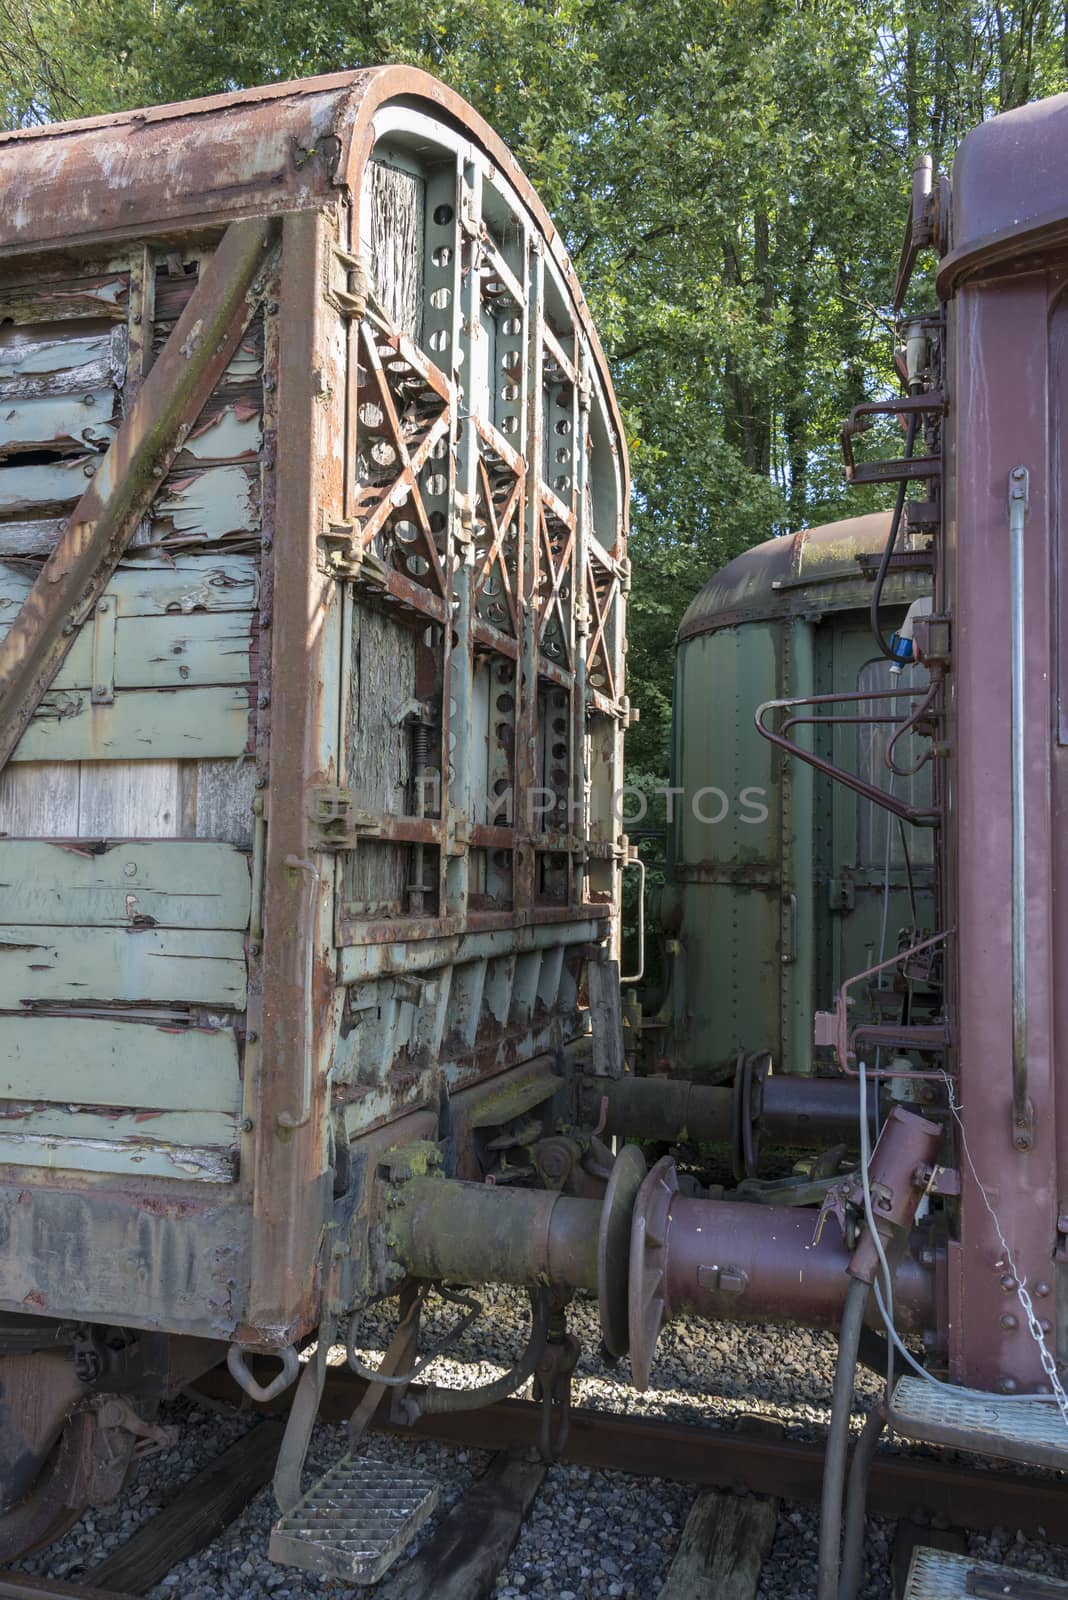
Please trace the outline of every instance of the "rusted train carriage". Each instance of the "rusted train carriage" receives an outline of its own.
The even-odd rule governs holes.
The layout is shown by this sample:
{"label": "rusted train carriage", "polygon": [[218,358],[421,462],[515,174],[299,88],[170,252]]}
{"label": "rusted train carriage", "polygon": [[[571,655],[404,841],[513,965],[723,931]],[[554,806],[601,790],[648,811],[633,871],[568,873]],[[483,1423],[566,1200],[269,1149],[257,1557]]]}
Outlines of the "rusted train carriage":
{"label": "rusted train carriage", "polygon": [[483,1177],[474,1145],[553,1105],[563,1048],[583,1032],[588,965],[612,961],[623,841],[612,805],[627,709],[623,677],[627,463],[608,373],[581,294],[551,223],[503,144],[460,100],[419,72],[390,67],[0,136],[0,616],[0,988],[0,1547],[9,1554],[52,1535],[81,1505],[116,1491],[135,1441],[153,1436],[147,1400],[226,1352],[245,1383],[244,1348],[277,1347],[293,1377],[296,1344],[324,1318],[395,1285],[396,1268],[377,1252],[371,1186],[382,1151],[447,1140],[451,1173]]}

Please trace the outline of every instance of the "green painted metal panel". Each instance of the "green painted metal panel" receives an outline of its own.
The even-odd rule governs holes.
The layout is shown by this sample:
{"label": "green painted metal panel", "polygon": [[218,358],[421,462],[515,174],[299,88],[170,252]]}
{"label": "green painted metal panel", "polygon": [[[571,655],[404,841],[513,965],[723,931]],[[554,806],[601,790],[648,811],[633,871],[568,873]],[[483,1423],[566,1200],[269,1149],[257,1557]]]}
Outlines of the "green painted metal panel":
{"label": "green painted metal panel", "polygon": [[248,738],[249,694],[241,687],[193,687],[180,690],[150,689],[117,691],[113,704],[92,705],[88,690],[56,691],[45,697],[11,758],[15,761],[139,759],[236,757],[245,750]]}
{"label": "green painted metal panel", "polygon": [[[109,651],[110,669],[105,679],[118,688],[174,687],[235,684],[249,681],[252,612],[230,612],[150,617],[118,617]],[[54,692],[89,688],[100,679],[94,672],[94,623],[85,624],[54,682]],[[0,617],[0,640],[7,633],[14,616]]]}
{"label": "green painted metal panel", "polygon": [[242,1101],[236,1038],[232,1030],[191,1030],[104,1019],[39,1015],[0,1017],[0,1097],[17,1101],[41,1101],[176,1111],[202,1111],[236,1114]]}
{"label": "green painted metal panel", "polygon": [[123,929],[80,927],[44,929],[28,925],[10,925],[0,929],[0,1008],[10,1008],[41,1001],[172,1003],[183,1002],[244,1008],[246,996],[246,973],[242,935],[233,932],[155,928]]}
{"label": "green painted metal panel", "polygon": [[230,845],[204,841],[160,841],[114,845],[102,851],[91,850],[86,843],[72,844],[0,839],[0,938],[5,924],[56,926],[107,926],[129,928],[150,924],[179,928],[246,930],[250,907],[250,876],[247,855]]}

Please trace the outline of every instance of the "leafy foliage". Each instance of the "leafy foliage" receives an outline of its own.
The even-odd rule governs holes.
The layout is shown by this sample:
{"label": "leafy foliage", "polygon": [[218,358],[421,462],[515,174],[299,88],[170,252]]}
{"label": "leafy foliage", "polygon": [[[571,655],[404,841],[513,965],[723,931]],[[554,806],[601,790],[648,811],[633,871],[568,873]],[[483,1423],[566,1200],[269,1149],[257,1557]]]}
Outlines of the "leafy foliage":
{"label": "leafy foliage", "polygon": [[836,441],[840,419],[852,404],[891,385],[889,298],[913,155],[926,148],[945,161],[967,128],[993,113],[1068,84],[1068,11],[1045,0],[498,0],[45,0],[0,0],[0,113],[10,126],[133,106],[384,61],[409,61],[437,74],[473,102],[506,138],[561,226],[583,280],[615,374],[629,432],[634,478],[630,693],[644,715],[628,746],[636,770],[665,771],[674,629],[686,604],[708,575],[736,552],[771,533],[873,507],[871,498],[844,496]]}

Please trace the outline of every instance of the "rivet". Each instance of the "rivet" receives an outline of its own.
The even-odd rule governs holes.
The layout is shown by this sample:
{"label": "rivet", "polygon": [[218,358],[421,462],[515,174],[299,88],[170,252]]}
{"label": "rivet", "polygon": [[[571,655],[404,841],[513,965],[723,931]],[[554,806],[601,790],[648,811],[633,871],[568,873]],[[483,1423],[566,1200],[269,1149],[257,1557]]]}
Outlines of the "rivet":
{"label": "rivet", "polygon": [[1050,1292],[1050,1285],[1044,1281],[1040,1281],[1034,1285],[1034,1292],[1037,1297],[1044,1298],[1049,1296]]}
{"label": "rivet", "polygon": [[1051,1334],[1052,1329],[1052,1325],[1049,1319],[1040,1319],[1039,1324],[1040,1331],[1045,1335]]}
{"label": "rivet", "polygon": [[1000,1318],[1000,1324],[1003,1329],[1010,1332],[1018,1327],[1018,1319],[1013,1313],[1005,1313]]}
{"label": "rivet", "polygon": [[102,614],[106,614],[109,609],[109,604],[107,600],[101,600],[98,604],[97,610]]}
{"label": "rivet", "polygon": [[1001,1289],[1006,1293],[1010,1293],[1015,1290],[1017,1286],[1015,1277],[1011,1273],[1006,1273],[1001,1277],[999,1281]]}
{"label": "rivet", "polygon": [[1008,1394],[1015,1393],[1017,1389],[1017,1383],[1013,1378],[1008,1377],[1000,1381],[999,1386],[1000,1392]]}
{"label": "rivet", "polygon": [[249,1030],[246,1034],[246,1041],[249,1043],[256,1043],[259,1038],[258,1032],[254,1030]]}
{"label": "rivet", "polygon": [[241,1124],[242,1131],[248,1133],[252,1131],[254,1126],[253,1119],[246,1117]]}
{"label": "rivet", "polygon": [[259,942],[251,941],[248,948],[250,956],[258,956],[262,947]]}

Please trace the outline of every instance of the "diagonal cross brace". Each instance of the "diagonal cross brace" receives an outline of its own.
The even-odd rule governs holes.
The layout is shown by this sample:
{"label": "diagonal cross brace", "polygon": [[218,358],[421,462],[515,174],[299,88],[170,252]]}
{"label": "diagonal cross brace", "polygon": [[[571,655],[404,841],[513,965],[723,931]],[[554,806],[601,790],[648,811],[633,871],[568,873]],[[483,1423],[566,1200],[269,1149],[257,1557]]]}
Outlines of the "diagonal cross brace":
{"label": "diagonal cross brace", "polygon": [[147,512],[165,474],[230,360],[252,316],[257,296],[249,293],[273,246],[275,227],[269,219],[231,223],[100,464],[0,646],[0,770],[5,765],[74,643],[76,628],[105,589],[142,516]]}

